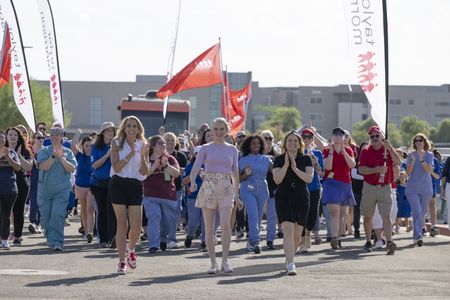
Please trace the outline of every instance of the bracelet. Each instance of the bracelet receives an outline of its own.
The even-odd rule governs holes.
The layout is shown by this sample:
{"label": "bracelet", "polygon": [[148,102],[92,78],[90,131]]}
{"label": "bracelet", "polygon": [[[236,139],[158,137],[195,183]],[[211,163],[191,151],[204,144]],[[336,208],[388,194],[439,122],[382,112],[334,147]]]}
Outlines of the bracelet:
{"label": "bracelet", "polygon": [[128,163],[128,159],[126,157],[123,159],[125,162],[126,163]]}

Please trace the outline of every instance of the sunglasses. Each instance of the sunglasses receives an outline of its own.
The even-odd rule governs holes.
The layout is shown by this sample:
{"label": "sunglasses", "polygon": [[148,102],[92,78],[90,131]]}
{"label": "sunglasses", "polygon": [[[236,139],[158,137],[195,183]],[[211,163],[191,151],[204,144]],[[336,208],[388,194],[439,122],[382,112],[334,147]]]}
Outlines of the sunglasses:
{"label": "sunglasses", "polygon": [[372,135],[371,134],[370,139],[377,139],[381,136],[377,134],[378,135]]}
{"label": "sunglasses", "polygon": [[415,138],[414,143],[420,142],[423,142],[425,140],[421,139],[416,139]]}
{"label": "sunglasses", "polygon": [[35,137],[35,139],[39,140],[43,140],[45,138],[41,136],[37,136],[39,137]]}
{"label": "sunglasses", "polygon": [[46,131],[46,128],[44,127],[40,127],[39,126],[38,131]]}
{"label": "sunglasses", "polygon": [[269,136],[264,137],[265,141],[266,140],[272,141],[273,139],[273,137]]}
{"label": "sunglasses", "polygon": [[236,137],[237,139],[246,138],[246,136],[245,135],[241,135]]}
{"label": "sunglasses", "polygon": [[302,138],[305,139],[312,139],[313,137],[313,135],[302,135]]}
{"label": "sunglasses", "polygon": [[137,125],[126,124],[128,125],[125,127],[130,128],[137,128]]}

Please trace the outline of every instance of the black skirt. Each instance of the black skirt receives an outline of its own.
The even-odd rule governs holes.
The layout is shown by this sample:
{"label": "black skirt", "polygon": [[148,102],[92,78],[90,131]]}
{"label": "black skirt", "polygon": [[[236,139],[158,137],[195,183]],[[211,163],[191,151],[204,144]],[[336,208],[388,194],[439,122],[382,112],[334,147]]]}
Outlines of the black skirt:
{"label": "black skirt", "polygon": [[111,203],[129,206],[136,205],[141,205],[143,200],[143,183],[137,179],[129,178],[125,178],[115,175],[113,175],[109,183],[108,191]]}
{"label": "black skirt", "polygon": [[279,186],[275,193],[275,198],[276,210],[278,218],[279,223],[288,222],[297,223],[298,225],[305,226],[307,222],[308,214],[310,203],[310,196],[308,190],[304,186],[296,187],[294,183],[293,186]]}

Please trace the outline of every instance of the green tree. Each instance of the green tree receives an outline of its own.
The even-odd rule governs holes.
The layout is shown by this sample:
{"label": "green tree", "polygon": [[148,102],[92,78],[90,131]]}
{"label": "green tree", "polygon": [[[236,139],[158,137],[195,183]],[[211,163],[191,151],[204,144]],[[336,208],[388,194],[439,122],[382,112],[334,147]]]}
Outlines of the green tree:
{"label": "green tree", "polygon": [[275,132],[277,125],[282,125],[282,131],[285,132],[292,129],[296,129],[300,127],[301,121],[301,114],[299,110],[295,107],[289,107],[273,106],[269,108],[264,107],[260,109],[270,111],[270,116],[268,120],[260,124],[260,129],[269,129],[274,132]]}
{"label": "green tree", "polygon": [[[353,139],[359,144],[363,142],[368,142],[368,131],[371,126],[377,125],[373,119],[369,118],[369,119],[361,121],[357,123],[353,126],[352,135]],[[394,147],[399,147],[402,145],[402,141],[400,132],[395,124],[388,124],[388,138],[391,142]]]}
{"label": "green tree", "polygon": [[415,116],[407,116],[402,119],[400,127],[402,138],[403,145],[407,145],[406,146],[410,145],[412,138],[418,133],[422,133],[426,135],[427,136],[429,136],[431,128],[430,124],[427,122],[423,120],[419,119]]}
{"label": "green tree", "polygon": [[[5,129],[14,125],[22,124],[28,127],[23,117],[19,111],[14,101],[12,81],[9,82],[9,83],[0,89],[0,129]],[[38,82],[32,80],[30,83],[32,92],[35,115],[36,122],[45,122],[50,125],[53,119],[52,114],[52,110],[50,98],[49,87],[38,83]],[[65,112],[65,126],[70,124],[71,117],[70,113]]]}
{"label": "green tree", "polygon": [[440,122],[439,122],[437,126],[435,135],[436,136],[432,137],[434,141],[439,142],[450,142],[450,120],[448,117]]}

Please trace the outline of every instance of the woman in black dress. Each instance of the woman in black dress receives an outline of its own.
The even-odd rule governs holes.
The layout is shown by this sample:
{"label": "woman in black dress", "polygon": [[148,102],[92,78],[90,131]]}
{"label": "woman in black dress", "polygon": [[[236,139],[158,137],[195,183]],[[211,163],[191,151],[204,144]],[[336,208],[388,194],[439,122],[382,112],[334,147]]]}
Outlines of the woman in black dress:
{"label": "woman in black dress", "polygon": [[275,196],[276,209],[279,221],[284,229],[283,247],[286,258],[286,269],[289,275],[296,275],[296,269],[294,261],[294,254],[299,246],[301,233],[306,223],[309,207],[309,194],[307,186],[313,179],[314,170],[311,158],[304,154],[304,144],[299,134],[294,130],[288,133],[283,142],[282,149],[284,154],[276,157],[273,166],[273,176],[274,180],[278,185]]}

